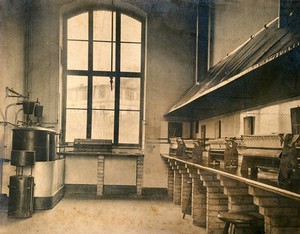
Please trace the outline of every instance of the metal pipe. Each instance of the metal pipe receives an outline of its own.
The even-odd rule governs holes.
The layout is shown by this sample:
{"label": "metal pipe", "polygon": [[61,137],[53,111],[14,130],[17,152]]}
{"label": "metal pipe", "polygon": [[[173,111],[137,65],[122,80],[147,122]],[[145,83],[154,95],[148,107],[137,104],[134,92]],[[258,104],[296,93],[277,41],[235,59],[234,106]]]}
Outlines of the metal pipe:
{"label": "metal pipe", "polygon": [[8,116],[7,118],[8,109],[13,106],[20,105],[23,103],[21,102],[16,102],[18,103],[13,103],[8,105],[7,107],[6,105],[4,117],[4,121],[0,122],[3,124],[4,124],[3,142],[5,144],[3,145],[4,151],[4,159],[7,159],[7,142],[6,138],[7,124],[9,124],[13,126],[17,126],[16,125],[7,121]]}
{"label": "metal pipe", "polygon": [[6,125],[10,125],[16,127],[18,127],[18,125],[7,121],[0,121],[0,124]]}
{"label": "metal pipe", "polygon": [[4,121],[7,121],[7,114],[8,110],[11,106],[22,105],[22,102],[18,102],[16,103],[12,103],[7,106],[6,106],[5,110]]}
{"label": "metal pipe", "polygon": [[[7,121],[7,116],[8,110],[11,106],[20,105],[23,103],[21,102],[16,102],[18,103],[13,103],[8,105],[5,109],[5,113],[3,117],[3,112],[2,115],[3,119],[4,117],[4,121],[0,121],[1,124],[4,124],[3,139],[3,148],[4,154],[3,152],[3,157],[0,158],[0,168],[1,178],[3,174],[3,160],[6,159],[7,159],[7,142],[6,138],[7,124],[9,124],[13,126],[17,126],[16,125]],[[21,96],[16,92],[11,89],[10,90],[7,86],[6,88],[6,92],[12,92],[18,95],[19,95],[18,98],[19,97],[29,98],[22,95]],[[0,191],[2,194],[2,178],[0,181]],[[8,93],[7,94],[8,96]]]}
{"label": "metal pipe", "polygon": [[[11,88],[7,87],[6,88],[6,97],[23,97],[21,98],[28,99],[29,97],[29,95],[26,96],[15,91]],[[16,96],[8,94],[10,93],[8,92],[15,94]]]}
{"label": "metal pipe", "polygon": [[18,110],[15,116],[15,122],[13,122],[17,125],[18,125],[17,122],[18,122],[17,118],[18,120],[18,114],[24,109],[22,108]]}

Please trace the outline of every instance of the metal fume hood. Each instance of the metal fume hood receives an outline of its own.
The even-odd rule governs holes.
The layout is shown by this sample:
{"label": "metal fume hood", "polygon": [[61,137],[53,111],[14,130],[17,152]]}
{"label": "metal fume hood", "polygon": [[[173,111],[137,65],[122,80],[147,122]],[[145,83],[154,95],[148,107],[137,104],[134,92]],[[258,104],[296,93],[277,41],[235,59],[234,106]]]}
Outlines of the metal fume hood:
{"label": "metal fume hood", "polygon": [[196,84],[165,114],[166,118],[182,117],[191,120],[207,118],[264,104],[272,101],[276,101],[300,95],[299,75],[300,55],[300,34],[299,19],[295,16],[295,20],[291,21],[287,27],[278,27],[278,18],[271,22],[237,49],[228,55],[222,60],[211,68],[203,78]]}

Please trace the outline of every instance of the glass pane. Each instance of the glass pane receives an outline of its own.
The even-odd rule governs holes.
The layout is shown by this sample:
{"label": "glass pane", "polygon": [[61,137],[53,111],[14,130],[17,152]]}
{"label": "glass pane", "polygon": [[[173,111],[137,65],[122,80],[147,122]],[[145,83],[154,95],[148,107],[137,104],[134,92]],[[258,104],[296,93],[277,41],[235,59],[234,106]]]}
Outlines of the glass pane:
{"label": "glass pane", "polygon": [[141,44],[135,44],[121,43],[121,71],[128,72],[140,72],[141,70],[140,65],[141,67]]}
{"label": "glass pane", "polygon": [[123,110],[139,110],[140,108],[140,79],[138,78],[121,78],[120,87],[120,109]]}
{"label": "glass pane", "polygon": [[114,93],[115,87],[115,79],[113,79],[113,90],[111,90],[110,78],[108,77],[94,77],[93,82],[93,109],[114,109],[115,99],[115,91]]}
{"label": "glass pane", "polygon": [[68,33],[67,38],[70,39],[76,39],[87,40],[88,38],[88,13],[85,13],[78,15],[68,19]]}
{"label": "glass pane", "polygon": [[140,21],[137,20],[126,15],[122,14],[121,17],[121,41],[132,42],[141,42],[141,29],[142,25]]}
{"label": "glass pane", "polygon": [[113,43],[113,68],[111,69],[111,45],[112,47],[111,43],[105,42],[94,42],[94,51],[93,55],[94,57],[93,62],[94,70],[103,71],[114,71],[115,69],[115,43]]}
{"label": "glass pane", "polygon": [[[108,41],[112,41],[112,36],[111,38],[112,30],[112,12],[110,11],[94,11],[94,40]],[[116,17],[115,19],[116,15],[114,11],[113,15],[113,19],[114,25],[113,30],[114,28],[114,33],[113,38],[115,38],[115,31],[116,25],[115,27]]]}
{"label": "glass pane", "polygon": [[88,66],[88,42],[80,41],[68,41],[68,52],[67,67],[68,69],[83,70],[87,70]]}
{"label": "glass pane", "polygon": [[140,116],[140,112],[136,111],[122,111],[120,112],[119,129],[119,143],[132,144],[138,144],[139,142],[139,136]]}
{"label": "glass pane", "polygon": [[75,138],[86,138],[86,121],[87,115],[86,110],[71,110],[67,109],[66,118],[66,142],[73,142]]}
{"label": "glass pane", "polygon": [[88,80],[86,76],[67,76],[67,102],[66,104],[67,108],[87,108],[87,82]]}
{"label": "glass pane", "polygon": [[113,140],[114,124],[114,112],[112,111],[98,110],[94,110],[92,113],[92,138],[95,139],[109,139]]}

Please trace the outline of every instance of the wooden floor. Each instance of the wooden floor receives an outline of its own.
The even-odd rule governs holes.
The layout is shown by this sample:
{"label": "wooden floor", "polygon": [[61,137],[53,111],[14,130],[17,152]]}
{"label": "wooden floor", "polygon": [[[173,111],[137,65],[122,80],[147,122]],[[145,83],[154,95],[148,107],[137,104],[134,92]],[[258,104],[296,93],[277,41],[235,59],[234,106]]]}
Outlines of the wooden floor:
{"label": "wooden floor", "polygon": [[205,229],[193,225],[189,214],[183,219],[180,206],[174,205],[170,200],[114,199],[96,199],[64,198],[60,203],[51,210],[47,210],[35,212],[31,218],[27,219],[15,219],[7,217],[7,210],[0,210],[0,233],[19,234],[30,234],[35,233],[48,234],[75,234],[80,233],[85,234],[89,233],[114,234],[122,233],[135,234],[155,234],[160,233],[181,234],[206,233]]}

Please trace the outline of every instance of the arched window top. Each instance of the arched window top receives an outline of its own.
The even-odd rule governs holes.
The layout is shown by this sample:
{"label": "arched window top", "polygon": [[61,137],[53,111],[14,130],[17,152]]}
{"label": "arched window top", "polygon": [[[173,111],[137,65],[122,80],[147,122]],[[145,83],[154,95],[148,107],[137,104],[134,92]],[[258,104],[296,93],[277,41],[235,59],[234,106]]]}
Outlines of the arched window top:
{"label": "arched window top", "polygon": [[71,11],[64,17],[63,58],[63,87],[64,91],[63,116],[63,129],[65,142],[72,142],[75,138],[110,139],[115,146],[125,145],[140,146],[142,138],[143,103],[145,51],[145,21],[131,12],[105,7],[94,7],[92,8],[82,8],[78,11]]}
{"label": "arched window top", "polygon": [[140,21],[144,21],[147,15],[147,13],[141,9],[131,4],[125,2],[121,0],[105,0],[98,2],[100,1],[95,0],[91,0],[87,2],[85,1],[81,1],[73,2],[69,4],[62,6],[61,11],[62,16],[68,18],[88,11],[89,10],[96,10],[119,11]]}
{"label": "arched window top", "polygon": [[[93,39],[100,41],[115,41],[116,37],[115,32],[116,28],[116,15],[115,11],[106,9],[97,9],[93,11],[93,29]],[[138,19],[131,15],[121,13],[121,20],[120,18],[121,26],[121,36],[120,40],[123,42],[141,42],[141,36],[142,22]],[[88,40],[88,31],[89,15],[87,11],[72,16],[68,18],[68,39],[81,40]]]}

